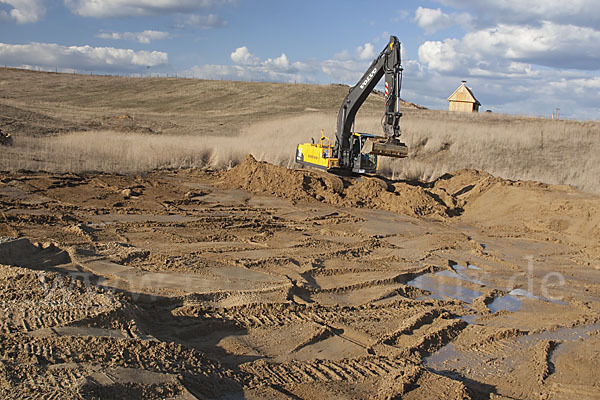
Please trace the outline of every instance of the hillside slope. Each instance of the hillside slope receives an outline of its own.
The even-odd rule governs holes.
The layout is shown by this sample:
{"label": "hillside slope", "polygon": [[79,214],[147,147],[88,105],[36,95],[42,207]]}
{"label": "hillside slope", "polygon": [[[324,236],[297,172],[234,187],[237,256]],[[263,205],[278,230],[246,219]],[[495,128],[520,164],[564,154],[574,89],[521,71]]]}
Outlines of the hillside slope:
{"label": "hillside slope", "polygon": [[[220,81],[174,78],[138,78],[61,74],[0,68],[0,128],[15,135],[15,146],[0,153],[0,170],[30,169],[60,172],[97,171],[124,173],[140,172],[152,169],[189,167],[219,169],[233,166],[243,161],[248,153],[260,160],[289,167],[293,166],[296,144],[319,139],[321,129],[333,141],[336,125],[336,112],[349,87],[341,85],[315,85]],[[401,160],[381,158],[378,172],[392,178],[432,181],[446,173],[466,168],[486,171],[493,175],[514,180],[534,180],[552,184],[567,184],[584,191],[600,193],[600,123],[513,116],[491,113],[460,113],[436,110],[423,110],[410,103],[403,103],[402,140],[409,146],[409,157]],[[372,93],[356,117],[355,131],[382,134],[381,119],[384,108],[384,99],[381,93]]]}
{"label": "hillside slope", "polygon": [[[349,89],[346,85],[322,85],[221,81],[175,78],[139,78],[61,74],[6,68],[0,68],[0,123],[4,128],[17,134],[38,135],[76,130],[103,129],[161,133],[194,134],[230,134],[238,131],[241,126],[262,119],[311,111],[336,111]],[[362,107],[365,112],[383,109],[384,100],[380,93],[373,93]]]}

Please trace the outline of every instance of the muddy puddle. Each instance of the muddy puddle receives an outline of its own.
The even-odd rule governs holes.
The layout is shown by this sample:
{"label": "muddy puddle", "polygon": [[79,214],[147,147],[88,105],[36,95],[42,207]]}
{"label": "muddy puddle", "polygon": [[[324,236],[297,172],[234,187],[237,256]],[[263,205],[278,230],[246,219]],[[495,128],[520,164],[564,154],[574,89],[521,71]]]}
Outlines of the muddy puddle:
{"label": "muddy puddle", "polygon": [[521,310],[522,302],[518,297],[511,295],[507,295],[496,298],[491,304],[487,305],[491,313],[493,313],[504,310],[513,312]]}
{"label": "muddy puddle", "polygon": [[[600,329],[600,324],[592,324],[568,328],[561,328],[551,331],[546,331],[538,333],[533,333],[520,336],[513,340],[509,339],[500,347],[506,354],[506,349],[532,348],[537,343],[543,340],[555,341],[558,346],[554,352],[548,358],[562,353],[560,345],[585,339]],[[433,369],[444,370],[452,369],[457,370],[472,370],[477,368],[480,364],[485,363],[486,358],[490,358],[490,351],[485,352],[474,350],[469,350],[459,349],[455,343],[448,343],[438,351],[424,358],[425,365]]]}
{"label": "muddy puddle", "polygon": [[433,273],[429,273],[422,275],[406,283],[411,286],[431,292],[431,295],[423,297],[422,299],[429,298],[441,300],[453,299],[463,301],[467,303],[472,303],[475,299],[483,294],[483,291],[478,290],[466,287],[462,282],[473,284],[477,286],[485,287],[486,283],[467,274],[468,270],[478,271],[482,269],[473,265],[464,266],[456,264],[452,266],[452,270],[444,270]]}
{"label": "muddy puddle", "polygon": [[[459,300],[470,304],[477,298],[483,295],[487,289],[496,289],[504,291],[508,289],[494,285],[491,280],[482,278],[486,274],[482,268],[472,264],[463,265],[455,264],[449,269],[421,275],[406,284],[410,286],[429,291],[431,294],[419,297],[420,300],[432,299],[439,300]],[[496,297],[487,306],[492,314],[501,311],[517,312],[522,308],[523,300],[540,301],[562,305],[569,304],[561,300],[537,296],[524,289],[517,288],[510,290],[507,294]]]}
{"label": "muddy puddle", "polygon": [[408,285],[431,292],[432,294],[422,298],[424,299],[428,297],[439,300],[452,299],[460,300],[468,303],[472,303],[474,299],[482,295],[482,291],[473,290],[465,287],[459,284],[452,284],[438,278],[442,276],[438,273],[422,275],[408,282]]}
{"label": "muddy puddle", "polygon": [[513,289],[506,295],[495,298],[488,306],[491,313],[495,313],[502,310],[514,312],[521,310],[523,299],[533,300],[537,300],[556,304],[565,305],[569,303],[561,300],[541,297],[534,295],[530,292],[523,289]]}

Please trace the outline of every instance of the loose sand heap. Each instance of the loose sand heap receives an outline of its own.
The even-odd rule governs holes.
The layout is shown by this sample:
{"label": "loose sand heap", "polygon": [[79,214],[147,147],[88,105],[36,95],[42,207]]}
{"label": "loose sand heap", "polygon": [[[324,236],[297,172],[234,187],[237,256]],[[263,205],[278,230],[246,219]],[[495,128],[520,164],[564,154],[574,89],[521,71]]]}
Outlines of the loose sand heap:
{"label": "loose sand heap", "polygon": [[380,177],[365,176],[360,178],[345,178],[322,172],[306,170],[293,170],[258,161],[251,155],[247,155],[245,162],[228,171],[222,179],[221,186],[231,188],[238,187],[254,193],[265,193],[298,201],[315,199],[330,204],[345,207],[355,207],[385,210],[413,216],[436,216],[453,215],[460,206],[460,201],[446,190],[455,188],[463,182],[475,183],[481,187],[487,186],[496,179],[487,174],[481,174],[476,171],[464,170],[459,172],[446,183],[429,185],[419,183],[395,182],[387,181]]}
{"label": "loose sand heap", "polygon": [[391,181],[379,177],[343,178],[319,172],[284,169],[251,158],[227,172],[159,171],[143,175],[15,173],[0,176],[0,398],[179,398],[321,399],[326,398],[484,399],[495,398],[598,398],[600,330],[600,198],[558,186],[502,180],[484,172],[461,170],[432,182]]}
{"label": "loose sand heap", "polygon": [[[533,232],[568,233],[575,241],[584,240],[597,250],[600,246],[596,239],[600,237],[600,203],[597,196],[582,194],[566,186],[548,185],[537,182],[512,181],[494,177],[485,172],[466,169],[447,174],[430,183],[385,180],[381,177],[366,176],[358,178],[345,178],[322,172],[302,169],[294,170],[258,161],[251,155],[247,155],[245,162],[228,171],[216,185],[225,188],[240,188],[256,194],[268,194],[296,201],[314,200],[337,206],[384,210],[415,217],[430,217],[441,219],[457,216],[476,224],[488,225],[502,219],[504,223],[508,222],[526,226]],[[578,199],[571,203],[570,197]]]}

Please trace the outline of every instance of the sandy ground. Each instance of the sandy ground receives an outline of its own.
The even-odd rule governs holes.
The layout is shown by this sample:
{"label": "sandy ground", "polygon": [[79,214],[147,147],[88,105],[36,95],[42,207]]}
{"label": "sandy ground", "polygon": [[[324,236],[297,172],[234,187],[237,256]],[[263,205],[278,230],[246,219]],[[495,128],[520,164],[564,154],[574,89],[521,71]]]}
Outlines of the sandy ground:
{"label": "sandy ground", "polygon": [[318,172],[283,169],[250,158],[226,172],[164,171],[142,175],[14,173],[0,175],[0,397],[5,398],[269,398],[544,399],[600,398],[600,198],[564,187],[502,180],[481,172],[466,170],[446,175],[431,184],[385,180],[377,177],[341,178]]}

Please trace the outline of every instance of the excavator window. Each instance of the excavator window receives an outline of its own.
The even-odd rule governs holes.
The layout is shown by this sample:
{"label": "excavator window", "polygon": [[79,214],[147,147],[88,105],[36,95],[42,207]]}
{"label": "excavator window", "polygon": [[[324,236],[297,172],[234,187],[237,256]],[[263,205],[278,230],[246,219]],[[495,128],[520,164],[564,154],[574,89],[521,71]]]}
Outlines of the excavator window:
{"label": "excavator window", "polygon": [[365,143],[367,137],[362,135],[358,136],[353,135],[352,140],[351,156],[352,156],[353,167],[368,170],[377,168],[377,156],[372,154],[361,154],[360,152]]}
{"label": "excavator window", "polygon": [[360,153],[361,145],[361,141],[359,137],[353,136],[352,145],[352,154],[354,158],[358,157],[358,156]]}

